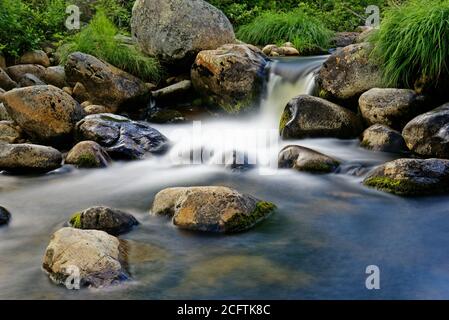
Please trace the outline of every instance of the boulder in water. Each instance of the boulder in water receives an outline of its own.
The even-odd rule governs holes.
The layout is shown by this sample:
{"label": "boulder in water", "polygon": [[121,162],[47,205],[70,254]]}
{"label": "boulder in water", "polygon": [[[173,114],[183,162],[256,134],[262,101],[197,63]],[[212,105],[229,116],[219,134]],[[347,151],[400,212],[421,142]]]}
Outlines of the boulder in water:
{"label": "boulder in water", "polygon": [[106,151],[97,143],[93,141],[82,141],[73,147],[68,154],[65,160],[65,163],[74,165],[80,168],[100,168],[107,167],[112,160],[111,159]]}
{"label": "boulder in water", "polygon": [[331,173],[336,171],[340,164],[339,161],[328,156],[318,152],[311,149],[300,146],[294,145],[290,145],[281,150],[279,157],[279,168],[293,168],[299,171],[309,172],[314,173]]}
{"label": "boulder in water", "polygon": [[375,151],[395,153],[405,153],[409,151],[402,136],[400,132],[392,129],[387,126],[378,124],[372,126],[365,130],[362,136],[361,146],[367,149]]}

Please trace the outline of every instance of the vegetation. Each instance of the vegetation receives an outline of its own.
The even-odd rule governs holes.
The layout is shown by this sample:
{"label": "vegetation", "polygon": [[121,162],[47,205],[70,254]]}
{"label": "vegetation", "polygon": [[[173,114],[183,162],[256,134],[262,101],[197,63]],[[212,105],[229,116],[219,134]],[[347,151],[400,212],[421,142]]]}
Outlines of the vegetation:
{"label": "vegetation", "polygon": [[425,1],[411,0],[406,4],[400,7],[393,7],[388,10],[381,24],[380,30],[371,39],[375,46],[373,56],[384,68],[384,79],[390,86],[412,86],[416,80],[425,78],[435,83],[444,75],[448,75],[449,49],[449,0],[431,0]]}

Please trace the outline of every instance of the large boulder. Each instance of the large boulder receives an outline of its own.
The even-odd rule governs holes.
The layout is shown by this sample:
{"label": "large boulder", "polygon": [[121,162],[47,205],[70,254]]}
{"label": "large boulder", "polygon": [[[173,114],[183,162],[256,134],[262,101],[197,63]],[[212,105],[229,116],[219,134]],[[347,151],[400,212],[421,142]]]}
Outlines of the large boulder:
{"label": "large boulder", "polygon": [[82,141],[73,147],[66,156],[65,163],[74,165],[80,168],[103,168],[108,166],[111,161],[111,159],[106,151],[97,143],[93,141]]}
{"label": "large boulder", "polygon": [[15,81],[11,79],[9,75],[1,68],[0,69],[0,88],[4,89],[7,91],[17,87],[18,85]]}
{"label": "large boulder", "polygon": [[314,173],[331,173],[336,171],[340,164],[338,160],[308,148],[300,146],[294,145],[290,145],[282,149],[279,155],[278,164],[279,168],[293,168],[299,171],[309,172]]}
{"label": "large boulder", "polygon": [[203,50],[215,49],[222,45],[235,42],[235,36],[232,25],[222,12],[205,1],[201,0],[137,0],[134,4],[131,23],[133,35],[136,39],[141,49],[146,53],[170,64],[184,65],[190,65],[197,53]]}
{"label": "large boulder", "polygon": [[9,211],[5,208],[1,206],[0,207],[0,226],[3,226],[8,224],[11,218],[11,215]]}
{"label": "large boulder", "polygon": [[424,112],[423,107],[424,98],[416,94],[413,90],[401,89],[393,89],[389,88],[385,89],[373,88],[362,95],[359,100],[360,111],[363,118],[368,125],[381,124],[400,130],[412,119],[419,114]]}
{"label": "large boulder", "polygon": [[329,57],[320,70],[318,74],[317,81],[321,90],[321,95],[341,99],[348,99],[357,97],[366,91],[373,88],[383,87],[382,74],[379,67],[370,62],[370,53],[373,47],[368,43],[361,43],[348,46],[338,50]]}
{"label": "large boulder", "polygon": [[80,288],[88,286],[98,288],[112,285],[129,278],[129,274],[125,268],[126,262],[126,253],[124,247],[119,239],[102,231],[92,230],[82,230],[71,228],[62,228],[53,235],[44,255],[43,264],[43,268],[48,274],[51,280],[57,284],[64,285],[69,285],[75,288],[79,284]]}
{"label": "large boulder", "polygon": [[242,194],[232,189],[225,187],[192,187],[188,188],[171,188],[163,190],[156,195],[152,209],[153,214],[173,217],[173,222],[178,228],[206,232],[230,233],[246,231],[271,215],[276,209],[275,205],[271,203],[259,200],[251,196]]}
{"label": "large boulder", "polygon": [[364,181],[364,185],[383,191],[403,196],[413,196],[430,195],[449,192],[449,160],[435,159],[421,160],[423,159],[398,159],[398,160],[387,163],[377,168],[370,173]]}
{"label": "large boulder", "polygon": [[35,172],[39,173],[52,171],[60,167],[62,162],[62,156],[59,151],[50,147],[30,144],[12,144],[0,143],[0,170],[4,170],[15,173],[22,173]]}
{"label": "large boulder", "polygon": [[150,92],[144,82],[136,77],[125,72],[93,56],[79,52],[75,52],[70,55],[65,66],[66,79],[69,85],[75,87],[77,83],[82,84],[86,91],[87,96],[83,102],[88,100],[95,104],[107,106],[111,112],[116,112],[119,107],[125,103],[132,103],[142,98]]}
{"label": "large boulder", "polygon": [[143,158],[148,153],[160,153],[166,150],[168,146],[168,139],[158,131],[147,124],[147,123],[132,121],[128,118],[112,114],[97,114],[87,116],[77,124],[76,129],[78,139],[94,141],[101,145],[108,153],[113,158],[129,160]]}
{"label": "large boulder", "polygon": [[313,137],[331,137],[345,139],[357,137],[363,130],[361,121],[357,115],[349,110],[330,102],[320,98],[307,95],[300,95],[289,102],[285,109],[281,119],[280,128],[280,133],[284,139],[299,139]]}
{"label": "large boulder", "polygon": [[361,139],[361,146],[367,149],[375,151],[394,153],[405,153],[409,151],[402,136],[400,132],[394,130],[389,127],[384,125],[377,124],[370,127],[363,132]]}
{"label": "large boulder", "polygon": [[77,122],[83,118],[84,112],[80,105],[69,95],[62,90],[50,85],[48,86],[39,86],[16,89],[8,92],[3,95],[4,104],[8,113],[15,122],[32,138],[37,141],[52,144],[59,144],[63,142],[71,140],[74,127]]}
{"label": "large boulder", "polygon": [[449,103],[448,103],[432,111],[418,116],[407,124],[403,131],[403,136],[409,149],[420,156],[427,157],[449,158]]}
{"label": "large boulder", "polygon": [[12,121],[0,121],[0,143],[3,142],[10,143],[12,144],[22,142],[24,139],[22,131],[20,127]]}
{"label": "large boulder", "polygon": [[197,92],[210,100],[210,102],[221,107],[231,113],[236,113],[243,110],[255,102],[259,97],[265,77],[264,69],[267,63],[267,57],[256,47],[249,45],[239,45],[227,44],[215,50],[203,51],[199,53],[192,68],[191,75],[193,85]]}
{"label": "large boulder", "polygon": [[75,213],[71,218],[69,223],[71,227],[79,229],[92,230],[99,230],[104,231],[112,235],[117,236],[128,232],[134,228],[135,226],[139,224],[137,220],[132,215],[116,209],[102,206],[94,207]]}

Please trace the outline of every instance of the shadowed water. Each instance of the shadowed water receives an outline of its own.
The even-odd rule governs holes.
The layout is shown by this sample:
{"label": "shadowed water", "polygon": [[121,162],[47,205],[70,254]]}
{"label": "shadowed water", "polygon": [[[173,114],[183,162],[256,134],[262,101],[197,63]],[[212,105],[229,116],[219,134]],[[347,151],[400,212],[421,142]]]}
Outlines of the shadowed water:
{"label": "shadowed water", "polygon": [[[0,175],[0,204],[11,211],[13,218],[9,226],[0,229],[0,299],[312,299],[449,298],[449,240],[448,197],[405,199],[370,190],[361,185],[362,177],[370,168],[392,159],[392,155],[367,151],[359,148],[358,141],[344,141],[333,139],[311,139],[302,141],[288,141],[310,147],[340,159],[344,163],[339,173],[328,175],[311,175],[288,170],[277,171],[270,175],[261,175],[259,170],[237,171],[217,165],[172,165],[173,151],[165,156],[129,163],[117,163],[105,170],[81,170],[65,169],[42,177],[19,177]],[[53,285],[41,269],[42,258],[52,233],[62,227],[72,213],[96,205],[117,207],[135,215],[141,223],[139,227],[121,238],[130,240],[130,268],[134,280],[116,287],[100,290],[87,289],[75,292]],[[277,204],[279,211],[268,220],[247,233],[227,236],[213,236],[180,231],[167,219],[148,215],[154,195],[167,186],[222,185],[231,187]],[[200,147],[211,150],[222,141],[219,133],[226,129],[253,128],[276,129],[284,104],[297,94],[312,92],[313,72],[324,59],[320,57],[281,61],[273,69],[268,86],[268,94],[259,114],[242,121],[202,121],[203,129],[217,132],[212,141]],[[378,265],[381,270],[381,291],[368,291],[365,287],[367,265]],[[191,124],[156,126],[171,139],[178,129],[192,130]],[[279,148],[288,143],[280,142]]]}

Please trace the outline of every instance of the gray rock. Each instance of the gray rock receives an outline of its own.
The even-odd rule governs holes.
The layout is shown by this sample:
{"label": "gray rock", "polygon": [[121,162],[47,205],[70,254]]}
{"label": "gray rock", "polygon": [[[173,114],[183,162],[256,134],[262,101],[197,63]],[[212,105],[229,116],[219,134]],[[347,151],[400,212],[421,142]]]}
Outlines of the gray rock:
{"label": "gray rock", "polygon": [[290,101],[286,107],[281,119],[280,128],[281,136],[285,139],[299,139],[311,137],[331,137],[345,139],[358,137],[363,129],[361,121],[356,114],[346,109],[335,104],[320,98],[307,95],[300,95]]}
{"label": "gray rock", "polygon": [[39,85],[46,85],[46,83],[42,81],[42,80],[31,74],[26,74],[20,79],[19,84],[19,86],[23,88],[23,87],[27,87]]}
{"label": "gray rock", "polygon": [[82,141],[73,147],[69,152],[65,160],[65,163],[74,165],[80,168],[102,168],[107,167],[112,160],[111,159],[108,154],[100,145],[93,141]]}
{"label": "gray rock", "polygon": [[5,208],[0,206],[0,226],[3,226],[8,224],[11,218],[11,215],[9,211]]}
{"label": "gray rock", "polygon": [[139,224],[137,220],[132,215],[119,210],[102,206],[93,207],[74,214],[69,222],[71,227],[79,229],[92,230],[99,230],[104,231],[112,235],[117,236],[126,233],[130,231]]}
{"label": "gray rock", "polygon": [[384,125],[377,124],[372,126],[365,130],[362,136],[361,146],[367,149],[375,151],[394,153],[406,153],[409,151],[402,136],[400,132],[394,130],[389,127]]}
{"label": "gray rock", "polygon": [[159,153],[165,151],[168,146],[168,139],[158,131],[145,123],[132,121],[125,117],[119,116],[112,114],[98,114],[96,115],[90,115],[86,117],[77,124],[77,135],[79,140],[90,140],[96,142],[106,149],[108,153],[112,158],[125,159],[141,159],[148,153]]}
{"label": "gray rock", "polygon": [[331,40],[331,44],[336,47],[339,48],[346,47],[350,45],[355,44],[357,41],[358,36],[359,38],[360,33],[356,32],[337,32]]}
{"label": "gray rock", "polygon": [[300,146],[294,145],[290,145],[281,150],[278,162],[279,168],[293,168],[299,171],[302,171],[314,173],[331,173],[336,171],[340,164],[338,160],[318,152],[311,149]]}

